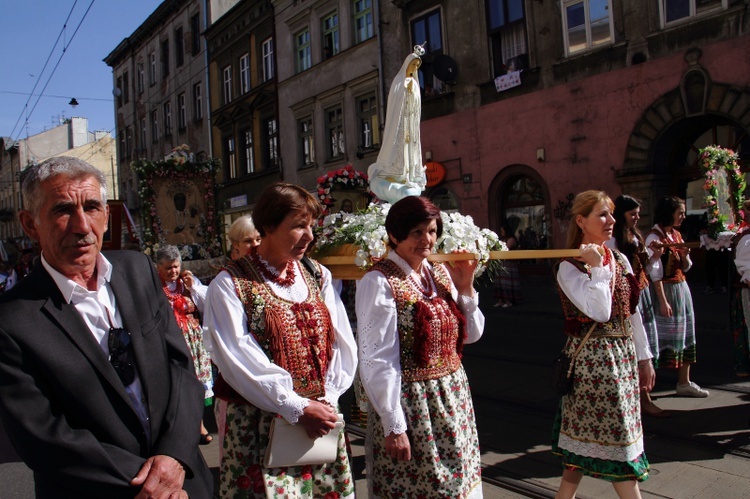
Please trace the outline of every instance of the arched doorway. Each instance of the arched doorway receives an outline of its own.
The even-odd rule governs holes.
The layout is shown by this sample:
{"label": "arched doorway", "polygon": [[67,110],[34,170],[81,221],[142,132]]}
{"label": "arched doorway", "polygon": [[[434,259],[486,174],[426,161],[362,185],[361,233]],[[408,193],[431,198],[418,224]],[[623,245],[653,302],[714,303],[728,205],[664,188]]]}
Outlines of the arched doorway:
{"label": "arched doorway", "polygon": [[[701,207],[703,195],[702,185],[703,175],[699,162],[699,150],[708,145],[718,145],[738,151],[744,171],[750,156],[750,128],[744,127],[746,108],[740,96],[747,92],[748,87],[738,87],[712,81],[710,75],[699,65],[700,51],[696,49],[687,53],[685,58],[689,65],[679,86],[663,95],[644,111],[641,119],[635,126],[629,139],[622,168],[616,176],[623,192],[642,200],[641,211],[641,228],[649,228],[652,222],[652,209],[657,199],[664,195],[675,195],[686,199],[686,207],[696,220],[703,211]],[[688,219],[688,226],[683,228],[690,232],[696,232],[700,227],[691,228],[692,221]],[[694,239],[697,234],[686,234]]]}
{"label": "arched doorway", "polygon": [[493,182],[490,192],[494,194],[490,200],[490,219],[495,230],[499,232],[499,228],[506,223],[519,242],[519,249],[543,249],[551,246],[551,230],[549,212],[549,193],[545,182],[533,169],[520,165],[505,168]]}

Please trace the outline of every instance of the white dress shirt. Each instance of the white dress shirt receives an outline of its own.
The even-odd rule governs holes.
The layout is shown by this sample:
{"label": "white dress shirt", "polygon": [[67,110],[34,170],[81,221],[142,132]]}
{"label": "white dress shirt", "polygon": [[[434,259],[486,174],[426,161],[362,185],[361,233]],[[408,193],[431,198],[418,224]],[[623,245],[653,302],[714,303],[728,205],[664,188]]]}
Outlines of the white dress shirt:
{"label": "white dress shirt", "polygon": [[750,233],[741,238],[736,248],[735,261],[736,268],[742,282],[746,284],[750,284]]}
{"label": "white dress shirt", "polygon": [[[97,290],[90,291],[60,273],[49,265],[42,251],[41,260],[42,264],[53,279],[66,302],[74,306],[106,355],[109,359],[108,335],[111,328],[123,328],[121,316],[117,309],[115,296],[110,285],[112,270],[112,265],[102,254],[98,254],[96,263],[97,273]],[[137,368],[133,363],[135,375],[134,381],[125,388],[144,428],[149,439],[151,434],[147,401],[141,385]]]}
{"label": "white dress shirt", "polygon": [[[665,235],[661,236],[650,232],[645,239],[645,244],[649,257],[649,262],[647,266],[647,270],[652,282],[662,281],[664,275],[664,271],[661,258],[653,259],[653,252],[650,248],[651,243],[655,241],[660,241],[666,237],[667,242],[671,240]],[[686,255],[682,271],[686,272],[691,268],[692,262],[689,255]],[[660,234],[664,234],[662,230],[658,225],[654,225],[653,229],[657,229]],[[665,253],[669,248],[664,248]]]}

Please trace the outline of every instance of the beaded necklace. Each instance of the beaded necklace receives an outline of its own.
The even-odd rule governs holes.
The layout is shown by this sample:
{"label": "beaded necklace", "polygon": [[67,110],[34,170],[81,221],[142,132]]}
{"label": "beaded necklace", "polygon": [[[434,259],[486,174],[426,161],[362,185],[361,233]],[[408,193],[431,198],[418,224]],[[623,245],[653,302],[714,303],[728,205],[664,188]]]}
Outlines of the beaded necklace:
{"label": "beaded necklace", "polygon": [[286,265],[286,275],[283,279],[280,272],[269,264],[266,260],[261,257],[257,251],[253,251],[249,254],[251,259],[265,280],[272,282],[284,288],[289,287],[295,282],[294,260],[289,260]]}
{"label": "beaded necklace", "polygon": [[414,287],[426,298],[430,299],[434,298],[437,294],[434,283],[428,272],[425,272],[426,268],[423,264],[419,272],[419,280],[414,278],[416,271],[413,271],[408,278]]}

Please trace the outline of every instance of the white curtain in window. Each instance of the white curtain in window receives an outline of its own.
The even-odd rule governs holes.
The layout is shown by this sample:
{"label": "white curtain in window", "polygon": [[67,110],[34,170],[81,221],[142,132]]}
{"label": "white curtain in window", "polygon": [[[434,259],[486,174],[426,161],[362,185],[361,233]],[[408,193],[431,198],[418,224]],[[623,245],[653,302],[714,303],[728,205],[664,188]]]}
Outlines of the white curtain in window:
{"label": "white curtain in window", "polygon": [[518,23],[501,31],[501,36],[502,58],[504,63],[507,64],[510,58],[527,53],[526,43],[525,26],[523,23]]}

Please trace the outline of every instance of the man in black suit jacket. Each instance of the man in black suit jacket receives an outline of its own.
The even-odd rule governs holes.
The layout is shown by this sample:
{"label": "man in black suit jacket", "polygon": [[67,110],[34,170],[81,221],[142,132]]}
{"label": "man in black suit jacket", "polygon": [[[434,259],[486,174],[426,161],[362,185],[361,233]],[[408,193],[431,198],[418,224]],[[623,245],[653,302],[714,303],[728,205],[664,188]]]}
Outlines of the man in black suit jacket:
{"label": "man in black suit jacket", "polygon": [[198,448],[203,407],[203,389],[195,375],[192,360],[151,261],[141,253],[126,251],[100,253],[108,218],[105,179],[100,172],[81,160],[63,157],[51,159],[25,170],[22,188],[25,209],[18,213],[25,232],[40,244],[42,252],[31,273],[0,300],[0,416],[17,451],[34,473],[37,497],[132,498],[211,498],[214,481]]}

